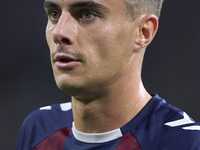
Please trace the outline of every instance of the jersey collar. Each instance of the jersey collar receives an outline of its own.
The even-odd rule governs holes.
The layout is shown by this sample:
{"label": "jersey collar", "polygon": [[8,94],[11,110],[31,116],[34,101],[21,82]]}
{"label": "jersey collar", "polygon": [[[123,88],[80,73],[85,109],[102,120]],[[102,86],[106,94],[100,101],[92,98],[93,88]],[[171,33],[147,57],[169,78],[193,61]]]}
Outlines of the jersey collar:
{"label": "jersey collar", "polygon": [[119,138],[123,136],[122,135],[120,128],[118,128],[118,129],[103,133],[93,134],[95,133],[84,133],[76,130],[74,123],[73,121],[72,128],[72,132],[75,138],[80,141],[82,142],[89,143],[102,143],[111,141]]}

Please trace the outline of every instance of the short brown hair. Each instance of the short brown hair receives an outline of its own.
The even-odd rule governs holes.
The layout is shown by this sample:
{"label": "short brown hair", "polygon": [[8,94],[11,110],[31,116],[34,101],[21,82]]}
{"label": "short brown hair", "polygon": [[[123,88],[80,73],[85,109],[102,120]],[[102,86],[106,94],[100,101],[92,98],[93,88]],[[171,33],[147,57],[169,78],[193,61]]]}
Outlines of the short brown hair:
{"label": "short brown hair", "polygon": [[127,16],[134,20],[136,18],[141,14],[144,13],[154,14],[155,15],[159,18],[160,16],[162,5],[164,1],[165,0],[124,0],[125,4],[127,7]]}

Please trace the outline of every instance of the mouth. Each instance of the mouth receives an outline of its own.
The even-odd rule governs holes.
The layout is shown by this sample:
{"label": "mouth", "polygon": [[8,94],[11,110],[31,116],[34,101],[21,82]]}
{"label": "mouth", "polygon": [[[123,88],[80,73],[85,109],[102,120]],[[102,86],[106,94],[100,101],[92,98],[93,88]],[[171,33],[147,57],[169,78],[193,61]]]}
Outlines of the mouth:
{"label": "mouth", "polygon": [[56,67],[63,69],[67,69],[72,68],[79,64],[80,63],[80,59],[79,61],[78,59],[71,56],[60,54],[58,54],[56,55],[54,61],[55,59],[55,63]]}
{"label": "mouth", "polygon": [[57,61],[65,63],[68,63],[72,61],[77,61],[70,58],[61,58],[59,59],[55,61]]}

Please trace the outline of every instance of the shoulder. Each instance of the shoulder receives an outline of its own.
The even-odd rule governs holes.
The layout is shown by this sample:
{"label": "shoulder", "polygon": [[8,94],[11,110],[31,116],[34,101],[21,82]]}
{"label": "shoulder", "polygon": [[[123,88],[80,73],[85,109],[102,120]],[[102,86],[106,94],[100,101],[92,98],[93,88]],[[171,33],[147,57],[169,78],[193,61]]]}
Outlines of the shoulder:
{"label": "shoulder", "polygon": [[[141,144],[142,148],[150,150],[162,149],[167,148],[165,149],[178,150],[186,149],[190,150],[195,149],[200,149],[200,124],[195,122],[192,118],[183,111],[169,104],[167,104],[165,100],[158,97],[159,96],[154,96],[152,100],[147,104],[149,108],[148,109],[147,108],[145,113],[146,115],[143,119],[140,124],[137,128],[138,129],[135,133],[140,144]],[[141,138],[141,134],[146,135]]]}
{"label": "shoulder", "polygon": [[179,125],[184,125],[194,123],[196,122],[185,112],[167,103],[166,102],[165,100],[161,98],[157,95],[155,95],[149,103],[151,104],[147,104],[152,108],[149,108],[149,112],[147,114],[147,118],[149,118],[156,123],[157,126],[161,126],[166,125],[164,126],[169,126],[173,127]]}
{"label": "shoulder", "polygon": [[[39,128],[39,127],[43,128],[46,126],[50,127],[48,126],[51,124],[58,127],[58,126],[61,127],[62,125],[66,126],[66,124],[69,125],[71,125],[73,120],[71,108],[71,103],[64,103],[60,104],[56,104],[49,106],[42,107],[34,111],[30,114],[28,116],[24,121],[22,125],[22,129],[24,127],[25,129],[28,125],[28,127],[35,127]],[[56,127],[51,126],[52,130],[56,130]],[[62,119],[65,118],[67,119]]]}
{"label": "shoulder", "polygon": [[200,149],[200,123],[196,123],[193,119],[184,112],[182,114],[182,118],[178,119],[172,119],[164,124],[164,127],[166,138],[170,144],[171,145],[170,149],[171,148],[179,146],[182,149],[186,149],[190,150],[196,149]]}
{"label": "shoulder", "polygon": [[22,125],[20,131],[18,138],[16,150],[23,149],[29,149],[35,145],[36,145],[47,137],[51,135],[57,131],[64,128],[72,126],[73,118],[71,107],[71,103],[64,103],[62,104],[56,104],[49,106],[41,107],[41,108],[34,111],[30,114],[27,116]]}

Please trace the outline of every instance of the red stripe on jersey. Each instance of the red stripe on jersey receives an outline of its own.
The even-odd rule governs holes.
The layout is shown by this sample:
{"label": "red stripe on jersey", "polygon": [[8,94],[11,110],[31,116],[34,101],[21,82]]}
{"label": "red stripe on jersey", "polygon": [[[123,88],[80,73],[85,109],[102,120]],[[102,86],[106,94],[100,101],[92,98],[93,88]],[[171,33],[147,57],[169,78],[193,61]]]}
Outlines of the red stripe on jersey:
{"label": "red stripe on jersey", "polygon": [[114,149],[116,150],[142,150],[138,144],[135,138],[131,132],[129,132],[125,134],[121,139],[119,144],[117,148]]}
{"label": "red stripe on jersey", "polygon": [[30,150],[63,150],[64,144],[66,139],[71,133],[71,131],[72,127],[67,127],[69,128],[65,128],[60,130],[56,132],[52,135],[44,140],[35,147]]}

